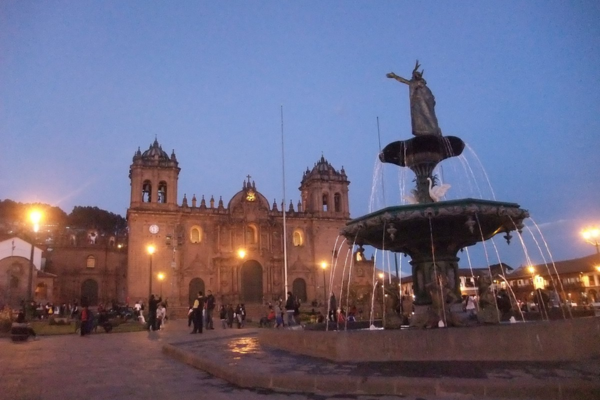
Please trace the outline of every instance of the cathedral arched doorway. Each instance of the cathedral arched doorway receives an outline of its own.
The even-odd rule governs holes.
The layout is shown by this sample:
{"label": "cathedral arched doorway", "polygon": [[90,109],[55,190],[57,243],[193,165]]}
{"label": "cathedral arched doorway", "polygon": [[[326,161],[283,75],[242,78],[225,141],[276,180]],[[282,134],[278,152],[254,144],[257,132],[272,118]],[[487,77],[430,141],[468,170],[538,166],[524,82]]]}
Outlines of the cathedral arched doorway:
{"label": "cathedral arched doorway", "polygon": [[82,283],[81,288],[81,301],[82,305],[86,305],[83,303],[87,303],[87,305],[92,306],[97,305],[98,301],[98,283],[93,279],[87,279]]}
{"label": "cathedral arched doorway", "polygon": [[189,286],[189,304],[192,305],[197,297],[199,291],[202,291],[205,296],[205,285],[204,281],[200,278],[194,278],[190,281]]}
{"label": "cathedral arched doorway", "polygon": [[298,278],[293,281],[292,288],[292,292],[295,297],[303,303],[307,302],[306,282],[303,278]]}
{"label": "cathedral arched doorway", "polygon": [[262,303],[263,297],[263,277],[261,264],[254,260],[249,260],[242,265],[241,272],[241,301],[247,303]]}

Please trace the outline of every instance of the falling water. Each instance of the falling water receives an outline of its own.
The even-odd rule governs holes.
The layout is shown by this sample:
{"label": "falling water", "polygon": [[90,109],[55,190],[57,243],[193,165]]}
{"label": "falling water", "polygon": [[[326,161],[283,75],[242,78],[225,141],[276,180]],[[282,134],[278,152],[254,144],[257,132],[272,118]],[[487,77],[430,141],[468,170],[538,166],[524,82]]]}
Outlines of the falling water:
{"label": "falling water", "polygon": [[[532,222],[545,246],[547,253],[548,254],[558,281],[560,285],[562,294],[564,299],[567,300],[566,292],[563,285],[562,280],[561,280],[554,261],[551,252],[542,232],[541,231],[538,225],[533,218],[530,217],[531,222]],[[549,269],[548,265],[541,249],[540,248],[540,252],[549,274],[552,279],[553,285],[556,292],[557,289],[556,284]],[[539,249],[540,247],[538,242],[535,238],[533,233],[529,227],[527,228]],[[567,307],[570,318],[573,318],[571,310],[571,307]],[[566,320],[566,316],[563,308],[563,315]]]}
{"label": "falling water", "polygon": [[488,175],[479,158],[474,150],[466,143],[465,142],[465,146],[468,151],[474,156],[480,168],[483,173],[486,180],[489,188],[491,192],[493,201],[494,200],[496,200],[496,197]]}
{"label": "falling water", "polygon": [[[521,243],[522,249],[523,249],[526,260],[527,265],[532,265],[531,259],[529,255],[529,252],[526,246],[522,237],[523,236],[519,234],[518,236]],[[544,320],[544,316],[542,310],[542,303],[540,300],[540,314],[542,317]],[[510,218],[513,224],[517,229],[517,226],[515,222]],[[546,319],[548,319],[548,317],[546,314]],[[533,279],[532,282],[533,284]]]}
{"label": "falling water", "polygon": [[373,175],[371,191],[368,211],[370,213],[385,207],[385,199],[383,195],[383,190],[379,191],[378,189],[383,186],[383,163],[376,156],[375,164],[373,170]]}
{"label": "falling water", "polygon": [[[350,290],[350,284],[352,277],[352,272],[354,268],[355,257],[354,254],[354,250],[355,244],[352,249],[352,255],[351,259],[350,266],[348,273],[347,289],[346,294],[346,313],[344,321],[345,322],[344,329],[345,330],[347,330],[348,318],[348,312],[350,308],[349,300]],[[342,291],[343,289],[343,277],[342,275]],[[340,303],[341,301],[341,295],[340,297]]]}
{"label": "falling water", "polygon": [[[336,250],[334,245],[334,253],[332,254],[332,265],[330,270],[329,285],[330,290],[333,294],[333,286],[335,273],[337,266],[338,261],[340,257],[339,256],[342,247],[346,242],[345,237]],[[327,313],[325,317],[327,322],[326,323],[326,331],[328,331],[329,323],[330,304],[329,297],[326,296],[327,308]],[[338,240],[336,238],[336,245]],[[334,257],[336,261],[333,261]],[[339,235],[338,238],[339,240]]]}

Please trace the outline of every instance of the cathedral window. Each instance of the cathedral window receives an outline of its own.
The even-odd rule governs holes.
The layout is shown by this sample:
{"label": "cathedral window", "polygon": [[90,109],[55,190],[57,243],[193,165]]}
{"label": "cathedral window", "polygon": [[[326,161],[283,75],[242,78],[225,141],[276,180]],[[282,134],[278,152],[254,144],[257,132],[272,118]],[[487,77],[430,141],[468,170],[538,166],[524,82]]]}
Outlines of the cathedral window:
{"label": "cathedral window", "polygon": [[96,261],[94,256],[93,255],[89,255],[86,260],[86,267],[89,268],[95,268],[95,261]]}
{"label": "cathedral window", "polygon": [[167,202],[167,186],[166,182],[162,181],[159,183],[158,190],[158,195],[157,202],[163,204]]}
{"label": "cathedral window", "polygon": [[203,234],[202,228],[198,226],[195,226],[191,228],[190,233],[190,242],[193,243],[201,243],[201,242],[203,238],[202,232]]}
{"label": "cathedral window", "polygon": [[151,197],[152,187],[151,182],[147,180],[146,182],[145,180],[142,186],[142,202],[146,203],[150,203],[151,201]]}
{"label": "cathedral window", "polygon": [[329,196],[326,192],[322,197],[322,211],[328,212],[328,204]]}
{"label": "cathedral window", "polygon": [[339,193],[335,193],[334,198],[334,208],[335,212],[340,212],[341,210],[341,196]]}
{"label": "cathedral window", "polygon": [[304,238],[303,231],[300,229],[296,229],[293,233],[293,244],[295,247],[299,247],[304,245]]}

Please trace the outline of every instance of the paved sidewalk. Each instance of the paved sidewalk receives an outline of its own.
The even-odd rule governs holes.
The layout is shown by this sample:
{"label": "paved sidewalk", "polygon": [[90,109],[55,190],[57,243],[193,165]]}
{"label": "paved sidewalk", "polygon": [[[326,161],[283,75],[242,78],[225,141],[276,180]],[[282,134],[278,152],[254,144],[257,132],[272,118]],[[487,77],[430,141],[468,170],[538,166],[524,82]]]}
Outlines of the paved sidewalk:
{"label": "paved sidewalk", "polygon": [[[207,343],[206,352],[216,352],[211,343],[226,341],[228,337],[247,334],[255,335],[256,329],[228,330],[216,330],[190,336],[186,321],[171,321],[164,330],[158,332],[116,333],[112,334],[98,333],[83,338],[76,335],[48,336],[24,343],[13,343],[7,338],[0,339],[0,400],[107,400],[158,400],[165,399],[188,400],[303,400],[351,399],[362,400],[417,400],[416,397],[382,396],[335,396],[296,392],[281,393],[270,390],[241,388],[177,361],[162,352],[163,345],[169,342]],[[438,400],[433,396],[422,400]],[[439,400],[449,400],[454,398],[440,398]]]}

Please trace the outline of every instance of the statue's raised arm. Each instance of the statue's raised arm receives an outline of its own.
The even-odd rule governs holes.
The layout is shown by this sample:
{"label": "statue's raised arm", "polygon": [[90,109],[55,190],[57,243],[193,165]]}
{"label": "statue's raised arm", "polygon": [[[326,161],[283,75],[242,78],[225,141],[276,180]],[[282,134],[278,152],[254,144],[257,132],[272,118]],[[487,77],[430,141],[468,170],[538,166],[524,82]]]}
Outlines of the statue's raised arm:
{"label": "statue's raised arm", "polygon": [[423,71],[419,72],[418,69],[420,65],[417,60],[410,80],[401,77],[392,72],[388,73],[386,76],[408,85],[409,89],[411,116],[412,133],[416,136],[427,135],[433,135],[442,136],[435,113],[435,99],[425,80],[423,78]]}

